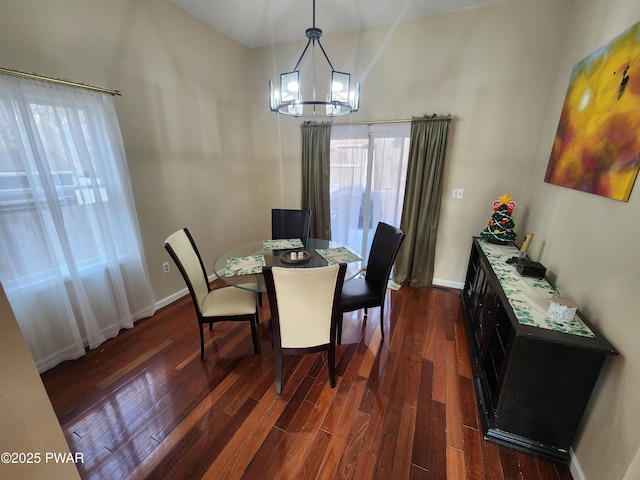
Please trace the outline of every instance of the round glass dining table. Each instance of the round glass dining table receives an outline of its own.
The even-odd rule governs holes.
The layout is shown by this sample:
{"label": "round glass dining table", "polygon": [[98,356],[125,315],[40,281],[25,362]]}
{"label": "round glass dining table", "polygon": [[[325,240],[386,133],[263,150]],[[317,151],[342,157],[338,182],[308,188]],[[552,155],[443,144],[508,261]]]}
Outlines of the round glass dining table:
{"label": "round glass dining table", "polygon": [[[328,261],[318,253],[316,249],[335,251],[341,253],[346,252],[346,247],[336,242],[313,238],[309,238],[301,248],[265,249],[265,241],[256,241],[235,247],[224,253],[214,262],[214,273],[222,281],[228,285],[246,289],[246,285],[240,286],[249,282],[257,282],[257,289],[250,289],[259,293],[266,293],[266,288],[260,267],[254,268],[255,272],[250,274],[239,274],[228,271],[229,260],[264,257],[264,266],[271,266],[293,268],[315,268],[329,265]],[[347,269],[344,281],[349,281],[361,273],[363,266],[363,260],[351,252],[347,250]],[[293,263],[282,260],[289,258],[286,254],[293,250],[309,252],[310,256],[308,260]]]}

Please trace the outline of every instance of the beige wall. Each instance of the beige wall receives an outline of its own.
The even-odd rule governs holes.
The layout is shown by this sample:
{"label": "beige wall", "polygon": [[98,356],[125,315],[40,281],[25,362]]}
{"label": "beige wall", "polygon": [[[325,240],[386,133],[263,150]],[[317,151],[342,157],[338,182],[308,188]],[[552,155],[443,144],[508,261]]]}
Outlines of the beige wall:
{"label": "beige wall", "polygon": [[621,202],[544,183],[544,176],[572,66],[625,30],[640,19],[640,1],[583,0],[575,3],[568,22],[566,39],[562,44],[560,60],[547,103],[547,113],[539,131],[540,136],[528,181],[525,202],[531,212],[525,229],[535,233],[530,253],[547,267],[558,286],[563,287],[577,302],[581,309],[601,330],[620,352],[620,356],[610,359],[604,370],[574,448],[587,479],[622,479],[640,445],[640,350],[638,346],[640,335],[639,257],[635,252],[640,236],[640,193],[637,182],[628,202]]}
{"label": "beige wall", "polygon": [[[575,448],[586,479],[621,478],[638,448],[638,359],[632,348],[640,334],[631,314],[639,309],[632,242],[638,238],[636,191],[627,204],[543,184],[542,180],[571,65],[626,28],[638,15],[638,0],[511,0],[495,5],[359,31],[326,36],[322,41],[333,63],[362,81],[362,110],[343,122],[406,118],[433,112],[453,115],[435,271],[438,283],[458,285],[463,281],[471,239],[489,220],[491,202],[507,190],[518,203],[516,221],[520,231],[535,232],[532,254],[546,265],[554,276],[623,354],[608,365]],[[169,260],[161,245],[167,234],[183,226],[191,227],[208,265],[223,250],[236,243],[262,238],[270,232],[269,210],[273,207],[298,207],[300,200],[300,121],[267,112],[267,82],[292,66],[304,47],[300,42],[250,50],[203,24],[164,0],[15,0],[0,3],[0,63],[5,66],[123,90],[123,96],[115,99],[126,149],[147,262],[158,301],[185,287],[177,272],[162,274],[161,263]],[[452,188],[465,188],[464,200],[451,200]]]}

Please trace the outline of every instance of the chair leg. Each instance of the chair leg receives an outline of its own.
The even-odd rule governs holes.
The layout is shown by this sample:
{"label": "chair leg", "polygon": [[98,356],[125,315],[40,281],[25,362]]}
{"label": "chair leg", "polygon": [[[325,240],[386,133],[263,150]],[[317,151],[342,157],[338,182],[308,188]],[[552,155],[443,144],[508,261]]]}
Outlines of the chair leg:
{"label": "chair leg", "polygon": [[282,391],[282,381],[283,359],[283,355],[281,349],[277,349],[274,351],[275,367],[275,373],[276,395],[280,395]]}
{"label": "chair leg", "polygon": [[209,325],[209,331],[212,331],[213,327],[213,322],[210,322]]}
{"label": "chair leg", "polygon": [[260,348],[258,338],[257,327],[258,319],[257,321],[258,316],[258,312],[256,311],[254,318],[250,320],[252,336],[255,356],[260,354]]}
{"label": "chair leg", "polygon": [[336,335],[336,341],[338,345],[341,345],[342,332],[343,322],[343,313],[341,313],[338,319],[337,325],[336,326],[337,330]]}
{"label": "chair leg", "polygon": [[[205,362],[204,349],[204,340],[203,327],[202,323],[199,323],[200,340],[200,344],[201,356],[200,355],[201,362]],[[210,327],[212,326],[211,322],[210,324],[209,323]]]}
{"label": "chair leg", "polygon": [[335,345],[330,344],[328,348],[328,365],[329,373],[330,387],[334,389],[336,382],[335,356]]}
{"label": "chair leg", "polygon": [[364,316],[367,317],[368,315],[368,310],[365,306],[364,311]]}
{"label": "chair leg", "polygon": [[380,322],[381,334],[381,338],[384,339],[384,324],[383,326],[384,320],[384,300],[381,304],[380,309]]}
{"label": "chair leg", "polygon": [[273,327],[271,319],[269,319],[267,325],[271,340],[271,346],[274,347],[274,346]]}

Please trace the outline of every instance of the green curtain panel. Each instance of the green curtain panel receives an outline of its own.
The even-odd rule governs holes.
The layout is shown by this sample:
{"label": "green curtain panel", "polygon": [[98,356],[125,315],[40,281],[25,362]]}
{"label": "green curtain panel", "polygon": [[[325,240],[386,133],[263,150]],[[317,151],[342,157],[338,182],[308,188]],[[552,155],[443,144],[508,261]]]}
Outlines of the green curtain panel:
{"label": "green curtain panel", "polygon": [[408,166],[403,209],[400,228],[405,232],[406,236],[396,260],[393,278],[396,283],[417,286],[431,285],[433,277],[434,260],[443,184],[443,176],[451,116],[429,116],[412,117]]}
{"label": "green curtain panel", "polygon": [[310,237],[331,240],[330,202],[330,160],[331,122],[323,122],[319,123],[307,121],[301,125],[302,137],[302,209],[307,209],[312,211],[310,230]]}

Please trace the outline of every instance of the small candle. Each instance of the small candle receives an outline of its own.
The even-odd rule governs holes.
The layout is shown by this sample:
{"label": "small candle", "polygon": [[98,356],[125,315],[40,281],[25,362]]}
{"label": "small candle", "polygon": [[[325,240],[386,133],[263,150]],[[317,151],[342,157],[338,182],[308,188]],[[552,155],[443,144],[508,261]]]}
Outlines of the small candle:
{"label": "small candle", "polygon": [[523,243],[520,250],[523,253],[527,253],[528,250],[532,239],[534,235],[535,234],[529,233],[528,232],[525,236]]}
{"label": "small candle", "polygon": [[294,260],[298,258],[298,252],[294,251],[292,251],[290,257],[291,255],[291,259]]}

